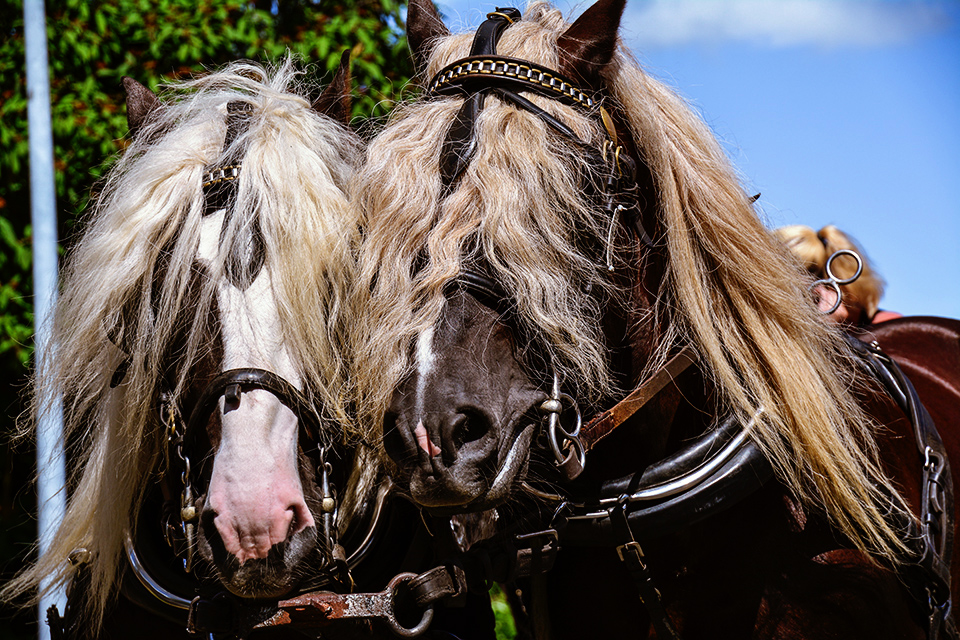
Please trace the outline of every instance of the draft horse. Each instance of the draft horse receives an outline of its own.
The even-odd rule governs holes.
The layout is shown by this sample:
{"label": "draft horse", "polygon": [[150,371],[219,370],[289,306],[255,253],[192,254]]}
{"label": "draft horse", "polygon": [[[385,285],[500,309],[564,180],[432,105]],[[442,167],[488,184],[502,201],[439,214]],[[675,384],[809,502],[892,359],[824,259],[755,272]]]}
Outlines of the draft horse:
{"label": "draft horse", "polygon": [[[958,441],[955,428],[959,325],[947,320],[931,333],[947,361],[921,384],[922,402],[889,356],[879,329],[878,346],[848,339],[820,318],[805,289],[809,282],[771,237],[711,132],[679,97],[641,69],[617,40],[625,0],[600,0],[571,25],[549,4],[534,1],[525,12],[499,8],[472,34],[450,35],[430,0],[413,0],[408,13],[408,38],[427,90],[422,98],[398,109],[368,148],[368,160],[356,177],[364,234],[360,257],[361,282],[372,292],[356,360],[363,414],[383,425],[384,464],[397,483],[430,518],[451,559],[489,579],[523,575],[520,603],[537,638],[624,637],[691,638],[956,638],[949,602],[960,575],[952,550]],[[528,552],[497,564],[498,553],[525,545]],[[548,582],[537,575],[553,563]]]}
{"label": "draft horse", "polygon": [[[271,70],[252,63],[234,63],[219,71],[172,86],[165,101],[131,78],[124,79],[132,140],[103,182],[83,232],[67,258],[48,358],[39,363],[33,385],[41,414],[62,400],[70,457],[78,466],[70,478],[68,510],[47,554],[3,590],[6,597],[36,589],[43,583],[71,584],[66,616],[52,615],[54,638],[187,637],[187,629],[219,638],[245,636],[269,618],[271,604],[310,590],[350,591],[353,577],[382,589],[392,573],[356,567],[371,544],[371,530],[389,485],[378,487],[377,465],[367,456],[352,415],[344,346],[347,324],[353,315],[357,219],[346,192],[360,155],[360,141],[349,128],[348,61],[345,55],[331,85],[313,103],[299,87],[301,74],[289,59]],[[257,637],[291,636],[280,626],[256,633]]]}

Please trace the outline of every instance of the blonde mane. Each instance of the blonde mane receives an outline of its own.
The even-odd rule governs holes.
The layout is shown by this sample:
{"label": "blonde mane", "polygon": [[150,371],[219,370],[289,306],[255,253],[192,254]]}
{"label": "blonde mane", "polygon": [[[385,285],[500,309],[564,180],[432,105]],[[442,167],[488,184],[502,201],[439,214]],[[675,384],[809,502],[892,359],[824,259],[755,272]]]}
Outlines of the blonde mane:
{"label": "blonde mane", "polygon": [[[706,125],[673,91],[644,72],[622,44],[604,75],[612,102],[619,105],[642,159],[651,171],[658,202],[652,203],[665,236],[667,266],[654,310],[634,309],[641,319],[666,318],[651,367],[681,344],[691,343],[718,389],[722,408],[747,423],[760,407],[764,412],[752,432],[784,483],[805,503],[821,507],[859,549],[897,561],[906,551],[902,537],[886,520],[891,511],[907,509],[880,469],[871,422],[853,397],[858,369],[837,330],[822,322],[805,291],[803,274],[759,220],[727,157]],[[371,143],[355,187],[365,233],[360,258],[361,290],[370,292],[354,378],[363,399],[362,412],[377,425],[398,382],[409,368],[414,336],[434,325],[443,313],[445,286],[479,255],[515,302],[524,332],[550,347],[552,363],[567,381],[595,399],[613,395],[594,293],[609,285],[600,265],[581,248],[604,240],[609,222],[582,193],[582,177],[589,169],[575,163],[583,154],[573,150],[538,117],[488,96],[476,126],[475,156],[453,192],[443,199],[438,161],[441,144],[463,98],[453,97],[417,100],[396,110],[384,130]],[[499,54],[558,68],[557,39],[569,25],[549,3],[532,2],[519,22],[506,29],[498,46]],[[599,147],[605,137],[599,121],[549,99],[526,97],[571,127],[582,140]],[[429,59],[426,78],[469,52],[472,33],[438,38]]]}
{"label": "blonde mane", "polygon": [[[356,428],[347,411],[350,392],[342,347],[346,324],[354,315],[348,292],[355,278],[354,246],[357,241],[357,217],[344,192],[359,158],[359,141],[346,128],[313,110],[290,59],[271,70],[252,63],[234,63],[218,72],[168,87],[168,94],[107,176],[82,235],[66,261],[49,354],[38,366],[33,382],[34,398],[63,398],[67,441],[78,445],[70,454],[75,465],[67,514],[47,554],[0,592],[4,600],[37,588],[43,579],[61,585],[73,575],[67,557],[78,547],[92,552],[89,615],[97,626],[114,588],[122,556],[124,531],[131,528],[165,443],[155,408],[165,360],[175,334],[186,335],[173,392],[177,397],[188,383],[186,364],[202,357],[211,314],[216,313],[216,286],[223,273],[223,259],[211,266],[212,276],[191,287],[204,203],[201,185],[203,172],[239,157],[242,167],[232,220],[222,237],[220,256],[225,256],[242,230],[259,221],[285,342],[299,371],[305,394],[348,434]],[[230,146],[224,149],[228,102],[249,105],[249,123]],[[123,383],[111,389],[111,376],[129,355],[131,361]],[[52,410],[36,399],[35,416]]]}

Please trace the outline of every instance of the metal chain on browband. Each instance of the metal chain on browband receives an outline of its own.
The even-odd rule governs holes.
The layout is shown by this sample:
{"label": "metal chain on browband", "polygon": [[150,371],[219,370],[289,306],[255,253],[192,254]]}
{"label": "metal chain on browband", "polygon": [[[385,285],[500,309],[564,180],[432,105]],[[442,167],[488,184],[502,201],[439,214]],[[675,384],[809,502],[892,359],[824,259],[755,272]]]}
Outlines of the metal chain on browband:
{"label": "metal chain on browband", "polygon": [[[846,249],[835,251],[826,261],[825,270],[828,277],[815,281],[810,285],[809,290],[813,291],[818,287],[823,286],[833,290],[835,294],[836,298],[831,306],[827,309],[820,311],[824,315],[829,315],[835,312],[839,308],[842,303],[842,297],[841,286],[851,284],[859,278],[863,270],[863,260],[856,252]],[[857,264],[857,268],[854,274],[847,278],[838,278],[833,271],[834,261],[843,256],[848,256],[853,257]]]}

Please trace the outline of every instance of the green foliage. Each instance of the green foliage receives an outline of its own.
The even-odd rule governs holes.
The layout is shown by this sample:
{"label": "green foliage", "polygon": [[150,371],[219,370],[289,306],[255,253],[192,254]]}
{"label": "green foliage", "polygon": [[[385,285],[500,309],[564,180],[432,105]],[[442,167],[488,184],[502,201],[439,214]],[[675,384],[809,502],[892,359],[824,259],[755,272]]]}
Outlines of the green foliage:
{"label": "green foliage", "polygon": [[[290,50],[308,64],[316,82],[329,78],[344,49],[351,49],[355,117],[384,116],[412,72],[403,34],[399,0],[284,1],[258,0],[47,0],[47,24],[59,232],[66,245],[76,233],[77,214],[85,208],[91,189],[123,147],[127,129],[121,78],[130,75],[155,90],[163,82],[200,73],[236,59],[276,60]],[[27,108],[22,5],[20,0],[0,0],[0,371],[10,383],[0,390],[0,435],[4,440],[12,431],[13,417],[23,409],[19,395],[32,351],[32,296]],[[0,447],[0,530],[8,530],[26,516],[15,498],[30,478],[30,456]],[[0,538],[0,570],[11,555],[10,542]]]}
{"label": "green foliage", "polygon": [[511,609],[506,597],[499,584],[495,583],[490,591],[491,603],[495,618],[495,632],[497,640],[514,640],[517,634],[515,623]]}
{"label": "green foliage", "polygon": [[[400,25],[400,6],[397,0],[352,0],[337,2],[283,1],[271,12],[273,2],[228,0],[115,0],[110,2],[64,1],[48,3],[47,21],[57,190],[62,230],[70,234],[77,211],[84,207],[92,183],[103,174],[113,156],[122,148],[126,127],[121,78],[127,74],[155,89],[164,81],[194,74],[239,58],[276,60],[290,50],[312,65],[320,78],[336,67],[342,50],[351,48],[356,94],[354,113],[358,116],[383,115],[412,71]],[[11,358],[21,366],[29,358],[29,305],[24,299],[30,288],[28,223],[29,219],[27,108],[22,11],[19,1],[0,0],[0,38],[0,249],[0,358]]]}

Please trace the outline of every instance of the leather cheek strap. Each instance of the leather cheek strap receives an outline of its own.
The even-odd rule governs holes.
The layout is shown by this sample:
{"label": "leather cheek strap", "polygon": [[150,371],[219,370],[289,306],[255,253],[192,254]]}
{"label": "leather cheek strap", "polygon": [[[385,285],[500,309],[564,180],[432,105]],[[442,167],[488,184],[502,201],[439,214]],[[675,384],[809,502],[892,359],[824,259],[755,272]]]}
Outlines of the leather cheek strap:
{"label": "leather cheek strap", "polygon": [[[460,109],[447,133],[441,150],[440,172],[445,196],[449,194],[453,186],[468,166],[473,153],[475,122],[483,106],[486,91],[481,90],[469,95]],[[516,8],[499,9],[495,12],[490,14],[477,30],[470,52],[471,56],[494,55],[498,41],[507,27],[522,16]]]}

